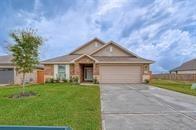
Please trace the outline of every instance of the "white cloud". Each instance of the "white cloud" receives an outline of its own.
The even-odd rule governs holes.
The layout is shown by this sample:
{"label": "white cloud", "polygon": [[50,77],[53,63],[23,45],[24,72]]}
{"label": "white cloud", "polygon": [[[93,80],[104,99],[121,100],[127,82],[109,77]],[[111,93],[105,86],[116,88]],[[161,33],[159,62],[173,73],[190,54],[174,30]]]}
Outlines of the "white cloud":
{"label": "white cloud", "polygon": [[111,11],[116,8],[120,8],[124,5],[126,4],[127,0],[101,0],[100,5],[98,8],[98,13],[96,14],[100,15],[104,15],[108,13],[110,11]]}
{"label": "white cloud", "polygon": [[[74,8],[70,8],[59,15],[59,14],[52,18],[47,18],[44,14],[42,8],[45,4],[38,0],[35,4],[33,12],[29,12],[22,10],[18,13],[17,17],[24,20],[24,24],[22,25],[15,26],[15,28],[28,27],[30,26],[38,29],[40,34],[48,40],[43,47],[41,55],[43,59],[65,54],[78,46],[94,37],[99,37],[106,41],[113,40],[122,44],[137,54],[156,61],[156,62],[152,67],[153,71],[166,71],[191,58],[196,57],[196,37],[191,30],[184,30],[183,27],[195,26],[195,14],[192,12],[196,12],[196,3],[192,1],[157,0],[146,4],[141,5],[137,0],[127,1],[129,0],[107,0],[95,2],[83,1],[79,1]],[[81,6],[82,3],[85,6]]]}

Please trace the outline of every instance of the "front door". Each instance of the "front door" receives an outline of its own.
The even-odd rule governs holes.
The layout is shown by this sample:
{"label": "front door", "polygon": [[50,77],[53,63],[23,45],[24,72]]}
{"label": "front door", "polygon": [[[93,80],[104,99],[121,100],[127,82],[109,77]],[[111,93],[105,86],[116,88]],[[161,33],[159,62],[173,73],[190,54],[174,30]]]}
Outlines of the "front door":
{"label": "front door", "polygon": [[87,81],[92,81],[93,79],[93,68],[91,67],[84,67],[84,80]]}

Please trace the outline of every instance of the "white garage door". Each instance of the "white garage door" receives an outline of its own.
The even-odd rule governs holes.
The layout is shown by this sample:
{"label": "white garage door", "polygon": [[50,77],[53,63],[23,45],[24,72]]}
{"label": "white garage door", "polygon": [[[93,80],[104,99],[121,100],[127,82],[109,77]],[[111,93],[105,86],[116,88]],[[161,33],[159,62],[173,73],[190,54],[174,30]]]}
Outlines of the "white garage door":
{"label": "white garage door", "polygon": [[100,66],[100,83],[141,83],[141,68],[140,66],[136,66],[120,65],[112,65],[114,66],[110,65],[106,66],[107,65],[103,66],[104,65]]}

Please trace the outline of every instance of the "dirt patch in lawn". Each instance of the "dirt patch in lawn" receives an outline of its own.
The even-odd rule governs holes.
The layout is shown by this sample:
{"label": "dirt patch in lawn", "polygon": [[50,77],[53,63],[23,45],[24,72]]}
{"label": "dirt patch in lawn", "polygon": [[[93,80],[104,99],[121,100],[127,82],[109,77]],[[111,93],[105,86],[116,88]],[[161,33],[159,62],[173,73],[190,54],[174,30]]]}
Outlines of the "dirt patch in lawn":
{"label": "dirt patch in lawn", "polygon": [[29,91],[25,92],[15,93],[8,96],[8,98],[11,98],[16,99],[28,97],[32,96],[36,96],[37,94],[35,92],[31,91]]}

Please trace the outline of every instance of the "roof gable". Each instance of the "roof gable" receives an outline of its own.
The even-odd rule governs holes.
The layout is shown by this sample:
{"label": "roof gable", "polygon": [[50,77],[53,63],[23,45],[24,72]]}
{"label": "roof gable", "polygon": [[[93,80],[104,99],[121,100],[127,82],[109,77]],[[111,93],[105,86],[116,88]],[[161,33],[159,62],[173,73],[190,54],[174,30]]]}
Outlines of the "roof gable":
{"label": "roof gable", "polygon": [[129,56],[137,58],[140,57],[135,54],[124,48],[118,44],[112,41],[107,44],[96,50],[89,55],[96,56]]}
{"label": "roof gable", "polygon": [[72,63],[77,61],[81,61],[85,63],[88,62],[85,60],[96,62],[98,62],[97,59],[94,58],[88,55],[84,54],[85,55],[82,55],[79,57],[71,61]]}
{"label": "roof gable", "polygon": [[99,39],[97,38],[95,38],[93,39],[79,47],[80,48],[77,48],[69,54],[75,54],[73,55],[77,54],[81,54],[79,55],[85,54],[89,54],[96,50],[102,46],[106,44],[105,43]]}

